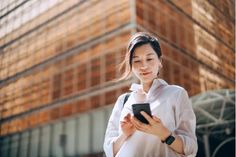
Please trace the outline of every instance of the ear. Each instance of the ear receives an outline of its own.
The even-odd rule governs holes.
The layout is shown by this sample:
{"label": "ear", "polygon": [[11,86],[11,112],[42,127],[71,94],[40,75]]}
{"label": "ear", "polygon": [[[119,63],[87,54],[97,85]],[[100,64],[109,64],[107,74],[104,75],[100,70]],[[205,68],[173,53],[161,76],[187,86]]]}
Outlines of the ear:
{"label": "ear", "polygon": [[162,68],[163,67],[162,62],[163,64],[163,60],[162,57],[159,58],[160,62],[160,68]]}
{"label": "ear", "polygon": [[161,61],[160,64],[160,70],[163,66],[162,62]]}
{"label": "ear", "polygon": [[158,58],[161,63],[162,63],[163,60],[162,57],[160,57]]}

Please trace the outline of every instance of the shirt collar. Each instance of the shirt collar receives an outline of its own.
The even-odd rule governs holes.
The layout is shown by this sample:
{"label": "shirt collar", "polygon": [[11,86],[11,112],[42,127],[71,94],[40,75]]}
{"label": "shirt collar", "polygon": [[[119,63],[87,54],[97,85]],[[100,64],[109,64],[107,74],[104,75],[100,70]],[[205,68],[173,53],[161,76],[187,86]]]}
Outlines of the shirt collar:
{"label": "shirt collar", "polygon": [[[160,87],[166,85],[168,85],[167,82],[161,79],[154,79],[150,88],[147,94]],[[133,83],[132,84],[130,88],[131,91],[136,91],[141,88],[142,88],[142,85],[141,84]]]}
{"label": "shirt collar", "polygon": [[[157,98],[158,93],[161,92],[162,87],[166,86],[167,84],[168,86],[167,82],[161,79],[154,79],[150,88],[148,92],[147,94],[146,92],[146,101],[149,102],[155,101]],[[141,84],[133,83],[130,88],[130,90],[134,92],[143,87],[142,86]]]}
{"label": "shirt collar", "polygon": [[159,88],[163,86],[168,85],[167,82],[161,79],[154,79],[152,84],[147,94],[150,95],[150,93],[153,93],[153,91],[158,89]]}

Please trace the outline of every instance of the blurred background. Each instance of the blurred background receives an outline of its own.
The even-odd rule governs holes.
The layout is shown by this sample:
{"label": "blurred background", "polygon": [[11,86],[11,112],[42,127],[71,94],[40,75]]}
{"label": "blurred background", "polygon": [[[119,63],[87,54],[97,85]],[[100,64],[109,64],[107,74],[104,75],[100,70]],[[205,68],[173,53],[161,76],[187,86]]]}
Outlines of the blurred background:
{"label": "blurred background", "polygon": [[176,84],[184,87],[191,97],[193,107],[197,117],[198,157],[230,157],[235,155],[235,0],[229,0],[91,0],[0,0],[0,157],[103,157],[103,143],[106,126],[113,106],[118,96],[123,93],[128,91],[130,83],[137,80],[132,78],[121,82],[113,82],[112,80],[120,77],[120,73],[116,67],[124,59],[127,43],[132,34],[139,31],[147,31],[153,33],[159,38],[163,53],[163,68],[160,76],[170,84]]}

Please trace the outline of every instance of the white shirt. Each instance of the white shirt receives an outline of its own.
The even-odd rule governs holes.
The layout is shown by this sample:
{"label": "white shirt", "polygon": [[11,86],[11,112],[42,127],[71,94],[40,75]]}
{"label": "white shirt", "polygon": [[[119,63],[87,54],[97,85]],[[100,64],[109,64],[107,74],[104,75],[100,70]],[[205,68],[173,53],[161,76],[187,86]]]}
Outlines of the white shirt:
{"label": "white shirt", "polygon": [[[152,114],[161,119],[162,123],[173,133],[181,138],[183,142],[185,156],[190,157],[195,157],[197,152],[197,141],[195,133],[196,123],[196,118],[192,108],[192,106],[187,93],[182,87],[174,85],[169,85],[163,80],[159,79],[155,79],[153,82],[151,87],[147,94],[146,98],[146,102],[150,103],[150,106]],[[166,144],[161,142],[160,138],[156,136],[139,131],[135,131],[133,135],[128,138],[121,147],[115,157],[177,157],[182,155],[177,153],[173,150]],[[107,157],[113,157],[113,143],[122,132],[120,124],[120,121],[129,113],[133,114],[131,105],[138,102],[135,99],[135,92],[131,92],[128,100],[123,106],[125,94],[121,95],[116,102],[109,120],[105,136],[104,146],[104,150]]]}

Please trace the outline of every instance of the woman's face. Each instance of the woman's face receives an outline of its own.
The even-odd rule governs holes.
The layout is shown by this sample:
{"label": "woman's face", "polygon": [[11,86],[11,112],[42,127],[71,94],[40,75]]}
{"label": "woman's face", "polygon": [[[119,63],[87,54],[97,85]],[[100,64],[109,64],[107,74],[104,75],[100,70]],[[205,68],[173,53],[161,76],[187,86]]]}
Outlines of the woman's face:
{"label": "woman's face", "polygon": [[154,80],[153,79],[157,78],[157,73],[158,75],[159,70],[162,66],[161,62],[157,55],[153,49],[150,44],[145,44],[143,45],[138,47],[134,50],[134,54],[132,60],[132,71],[136,76],[142,83],[149,83]]}

